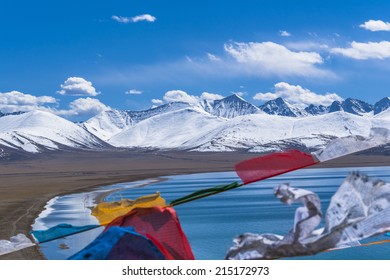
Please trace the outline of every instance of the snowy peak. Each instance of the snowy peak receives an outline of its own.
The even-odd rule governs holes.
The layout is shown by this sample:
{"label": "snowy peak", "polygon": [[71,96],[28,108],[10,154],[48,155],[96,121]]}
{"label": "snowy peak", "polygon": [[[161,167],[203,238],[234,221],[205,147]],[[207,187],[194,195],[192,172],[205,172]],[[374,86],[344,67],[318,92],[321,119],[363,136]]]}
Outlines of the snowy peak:
{"label": "snowy peak", "polygon": [[298,108],[290,104],[280,97],[273,100],[267,101],[264,105],[260,106],[260,110],[261,109],[268,114],[273,115],[285,116],[292,117],[298,117],[306,115],[308,115],[304,112],[303,112]]}
{"label": "snowy peak", "polygon": [[230,103],[234,104],[238,104],[242,103],[249,104],[246,100],[237,94],[233,94],[231,95],[219,100],[216,101],[226,103],[228,104]]}
{"label": "snowy peak", "polygon": [[199,107],[203,109],[205,111],[211,114],[213,111],[214,100],[208,100],[204,99],[199,102]]}
{"label": "snowy peak", "polygon": [[125,111],[131,118],[132,119],[134,124],[151,117],[162,114],[179,110],[186,108],[194,108],[196,105],[184,102],[171,102],[151,109],[140,111]]}
{"label": "snowy peak", "polygon": [[133,122],[130,116],[126,111],[115,110],[105,111],[88,120],[81,125],[88,131],[101,139],[106,141],[114,135],[120,132],[124,129],[131,126]]}
{"label": "snowy peak", "polygon": [[189,103],[181,102],[170,102],[172,103],[165,104],[158,107],[142,111],[113,110],[105,111],[88,120],[84,123],[82,125],[86,130],[103,140],[106,141],[115,135],[128,128],[133,126],[139,122],[145,120],[154,116],[178,110],[185,108],[191,108],[195,106]]}
{"label": "snowy peak", "polygon": [[172,149],[181,149],[192,148],[206,141],[218,131],[218,127],[227,121],[226,119],[213,116],[201,109],[202,108],[186,108],[154,116],[146,119],[112,137],[109,141],[110,144],[119,147],[136,147],[149,148]]}
{"label": "snowy peak", "polygon": [[320,105],[315,105],[311,104],[304,109],[309,115],[319,115],[323,114],[328,113],[328,108],[326,106]]}
{"label": "snowy peak", "polygon": [[374,104],[374,115],[376,115],[390,108],[390,98],[388,97],[386,97],[382,99]]}
{"label": "snowy peak", "polygon": [[41,152],[45,150],[58,150],[66,148],[87,149],[94,149],[108,146],[108,144],[96,137],[77,125],[53,114],[41,111],[34,111],[17,115],[11,115],[0,117],[0,146],[16,150],[20,150],[34,153]]}
{"label": "snowy peak", "polygon": [[347,98],[343,103],[344,112],[345,111],[353,114],[362,115],[365,113],[367,113],[373,110],[373,106],[372,105],[360,100],[351,98]]}
{"label": "snowy peak", "polygon": [[256,114],[261,113],[261,110],[241,97],[235,94],[232,95],[219,100],[215,100],[212,104],[207,101],[203,103],[203,107],[206,111],[215,116],[231,119],[239,116],[251,114]]}
{"label": "snowy peak", "polygon": [[329,113],[341,111],[344,111],[342,106],[342,102],[338,101],[334,101],[329,107]]}
{"label": "snowy peak", "polygon": [[342,102],[336,101],[335,101],[331,104],[329,108],[329,112],[344,111],[353,114],[361,116],[366,113],[370,112],[374,109],[372,105],[360,100],[351,98],[348,98]]}

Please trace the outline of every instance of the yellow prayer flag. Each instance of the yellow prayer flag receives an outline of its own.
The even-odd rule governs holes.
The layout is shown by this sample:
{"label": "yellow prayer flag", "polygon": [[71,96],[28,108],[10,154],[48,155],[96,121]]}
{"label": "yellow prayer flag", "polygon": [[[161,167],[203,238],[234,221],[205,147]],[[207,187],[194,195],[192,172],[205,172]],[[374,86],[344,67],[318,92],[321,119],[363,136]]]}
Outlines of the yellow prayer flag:
{"label": "yellow prayer flag", "polygon": [[118,217],[122,216],[126,214],[135,208],[146,208],[158,206],[166,206],[166,201],[161,197],[159,192],[155,193],[157,194],[148,195],[140,197],[134,200],[126,199],[122,199],[121,201],[111,202],[103,202],[96,205],[91,214],[97,218],[101,225],[105,225],[109,223]]}

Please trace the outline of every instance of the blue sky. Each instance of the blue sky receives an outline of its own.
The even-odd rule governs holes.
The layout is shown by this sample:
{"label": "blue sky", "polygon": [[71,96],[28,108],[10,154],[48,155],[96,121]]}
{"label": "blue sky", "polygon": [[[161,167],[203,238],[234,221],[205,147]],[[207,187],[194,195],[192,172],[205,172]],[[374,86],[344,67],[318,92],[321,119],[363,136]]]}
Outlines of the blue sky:
{"label": "blue sky", "polygon": [[81,120],[108,108],[140,110],[169,101],[180,100],[195,102],[203,98],[214,99],[237,92],[250,102],[259,105],[270,99],[281,96],[297,106],[303,106],[308,103],[327,104],[335,100],[352,97],[373,103],[389,95],[390,75],[390,1],[268,1],[254,0],[228,1],[178,0],[48,1],[23,1],[2,2],[0,13],[0,111],[6,112],[39,109],[48,110],[70,119]]}

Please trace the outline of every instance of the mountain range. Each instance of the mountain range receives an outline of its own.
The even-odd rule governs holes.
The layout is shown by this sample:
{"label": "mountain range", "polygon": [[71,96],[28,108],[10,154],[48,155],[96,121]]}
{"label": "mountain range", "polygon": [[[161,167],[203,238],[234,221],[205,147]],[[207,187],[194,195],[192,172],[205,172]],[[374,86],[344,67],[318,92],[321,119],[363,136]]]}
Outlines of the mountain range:
{"label": "mountain range", "polygon": [[104,111],[84,122],[76,124],[49,112],[35,111],[25,113],[5,114],[0,113],[0,157],[6,158],[12,152],[38,153],[47,151],[66,150],[103,150],[121,148],[202,151],[230,151],[267,152],[293,148],[304,150],[313,150],[321,148],[332,139],[352,135],[368,136],[371,127],[384,127],[390,129],[390,98],[384,98],[372,105],[360,100],[348,98],[341,102],[337,101],[328,106],[312,104],[304,108],[299,108],[280,98],[266,102],[261,106],[256,106],[237,95],[233,95],[214,101],[202,100],[197,104],[181,102],[173,102],[154,108],[142,111],[114,110]]}

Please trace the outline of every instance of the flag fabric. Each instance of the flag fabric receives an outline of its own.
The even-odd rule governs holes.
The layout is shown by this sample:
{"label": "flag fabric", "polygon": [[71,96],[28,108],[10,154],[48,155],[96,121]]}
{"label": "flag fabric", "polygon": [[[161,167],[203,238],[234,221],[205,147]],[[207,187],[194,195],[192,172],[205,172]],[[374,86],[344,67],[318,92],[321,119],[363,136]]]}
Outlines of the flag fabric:
{"label": "flag fabric", "polygon": [[183,260],[194,259],[194,257],[189,243],[182,229],[178,218],[173,208],[167,207],[153,207],[149,208],[136,208],[127,214],[116,219],[105,228],[108,230],[112,227],[116,226],[123,227],[130,226],[134,227],[135,231],[140,234],[145,236],[153,241],[158,248],[162,248],[167,259]]}
{"label": "flag fabric", "polygon": [[[311,192],[295,188],[289,188],[278,197],[283,201],[300,201],[304,204],[305,212],[298,208],[296,213],[305,215],[296,215],[299,219],[291,231],[284,236],[269,233],[260,234],[245,233],[235,238],[232,246],[228,251],[225,259],[271,259],[304,255],[310,255],[336,248],[355,246],[363,239],[390,231],[390,183],[371,179],[361,173],[352,173],[345,180],[333,196],[326,212],[325,227],[315,230],[315,226],[319,224],[321,215],[318,198]],[[381,244],[388,241],[380,241],[372,244]]]}
{"label": "flag fabric", "polygon": [[138,233],[131,227],[126,227],[112,226],[102,233],[91,243],[85,248],[67,259],[74,260],[165,260],[166,258],[150,239]]}
{"label": "flag fabric", "polygon": [[258,181],[278,175],[318,163],[318,161],[312,155],[296,150],[291,150],[289,151],[272,153],[264,156],[258,157],[243,161],[235,165],[235,169],[238,175],[245,184],[247,184]]}
{"label": "flag fabric", "polygon": [[385,144],[390,142],[390,131],[385,128],[373,127],[375,128],[371,128],[370,133],[368,137],[364,137],[359,135],[352,135],[335,139],[329,142],[324,148],[317,151],[313,152],[313,156],[322,162],[341,157],[347,155],[362,151]]}
{"label": "flag fabric", "polygon": [[134,200],[126,199],[116,202],[104,202],[100,203],[92,210],[92,214],[99,220],[99,224],[95,225],[75,226],[69,224],[63,223],[46,230],[41,230],[31,231],[30,233],[38,243],[42,243],[50,241],[86,231],[108,224],[116,218],[126,214],[136,207],[166,206],[165,200],[160,196],[160,192],[155,194],[140,197]]}
{"label": "flag fabric", "polygon": [[30,234],[35,238],[38,243],[42,243],[46,242],[71,235],[79,233],[95,228],[99,227],[100,225],[75,226],[68,224],[63,223],[51,228],[47,230],[41,230],[31,231]]}
{"label": "flag fabric", "polygon": [[101,225],[107,225],[116,218],[126,214],[135,208],[145,208],[157,206],[166,206],[166,201],[161,197],[159,191],[158,193],[150,195],[143,196],[133,200],[128,199],[124,199],[120,201],[110,202],[104,202],[97,204],[92,211],[92,215],[96,217]]}
{"label": "flag fabric", "polygon": [[0,240],[0,255],[2,255],[18,251],[29,247],[37,245],[34,243],[28,238],[23,234],[20,233],[16,235],[11,237],[10,240]]}

